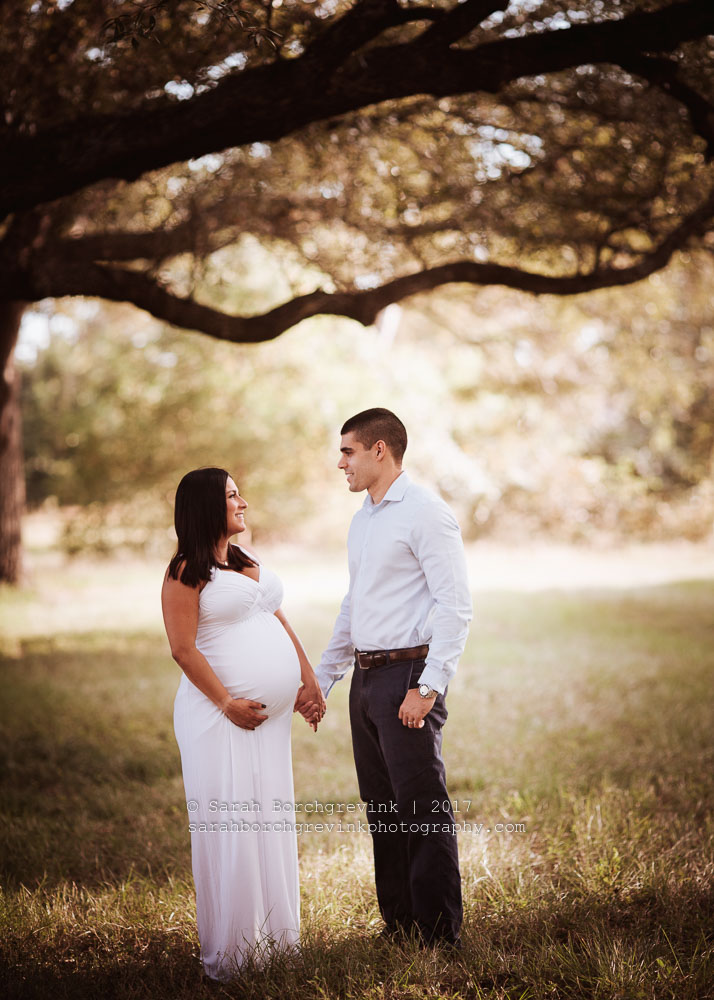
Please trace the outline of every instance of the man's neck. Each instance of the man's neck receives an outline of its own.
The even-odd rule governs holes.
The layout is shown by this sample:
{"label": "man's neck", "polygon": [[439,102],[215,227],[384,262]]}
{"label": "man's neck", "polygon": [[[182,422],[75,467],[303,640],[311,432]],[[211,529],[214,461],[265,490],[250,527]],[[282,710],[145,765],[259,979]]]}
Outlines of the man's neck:
{"label": "man's neck", "polygon": [[390,471],[388,475],[381,479],[368,489],[371,498],[374,505],[379,504],[384,498],[389,489],[396,479],[402,474],[403,470],[399,468]]}

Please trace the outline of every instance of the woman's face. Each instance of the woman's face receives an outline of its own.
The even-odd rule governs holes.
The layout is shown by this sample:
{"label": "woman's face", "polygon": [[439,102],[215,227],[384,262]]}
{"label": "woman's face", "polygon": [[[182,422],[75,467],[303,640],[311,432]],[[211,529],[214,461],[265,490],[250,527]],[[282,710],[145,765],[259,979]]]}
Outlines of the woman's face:
{"label": "woman's face", "polygon": [[237,533],[244,531],[246,527],[243,512],[247,508],[247,504],[239,494],[238,488],[230,476],[229,476],[226,483],[226,515],[227,533],[229,537]]}

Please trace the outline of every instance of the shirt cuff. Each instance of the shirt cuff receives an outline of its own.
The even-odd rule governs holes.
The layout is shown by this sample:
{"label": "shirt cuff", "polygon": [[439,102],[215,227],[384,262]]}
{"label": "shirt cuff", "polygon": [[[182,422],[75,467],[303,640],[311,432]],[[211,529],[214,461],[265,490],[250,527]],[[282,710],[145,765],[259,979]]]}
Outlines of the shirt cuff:
{"label": "shirt cuff", "polygon": [[427,684],[430,688],[439,692],[440,694],[444,693],[449,680],[444,677],[444,672],[440,668],[433,666],[427,664],[419,678],[418,684]]}
{"label": "shirt cuff", "polygon": [[323,694],[326,699],[335,683],[342,679],[351,667],[353,662],[352,660],[348,660],[336,665],[324,666],[321,662],[315,668],[314,672]]}

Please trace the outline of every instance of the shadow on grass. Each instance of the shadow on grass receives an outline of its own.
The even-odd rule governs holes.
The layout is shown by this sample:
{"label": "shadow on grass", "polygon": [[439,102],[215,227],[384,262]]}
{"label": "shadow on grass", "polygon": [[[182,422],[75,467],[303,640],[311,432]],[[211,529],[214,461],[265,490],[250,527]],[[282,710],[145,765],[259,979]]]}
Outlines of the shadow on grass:
{"label": "shadow on grass", "polygon": [[586,895],[570,900],[542,897],[528,910],[494,916],[485,908],[465,923],[463,951],[456,953],[376,942],[369,934],[335,928],[333,939],[327,929],[307,929],[301,954],[292,958],[280,956],[262,968],[249,964],[237,980],[222,985],[204,982],[197,950],[188,940],[165,935],[128,934],[113,950],[100,947],[91,935],[77,940],[67,939],[53,946],[35,939],[6,957],[6,996],[24,1000],[51,995],[59,1000],[124,997],[183,998],[199,996],[226,996],[250,1000],[332,998],[347,1000],[435,997],[554,998],[675,997],[679,1000],[703,1000],[714,981],[714,893],[689,885],[676,885],[622,899],[606,899]]}
{"label": "shadow on grass", "polygon": [[[563,792],[584,794],[606,780],[623,788],[650,782],[655,792],[645,807],[706,815],[712,804],[711,731],[714,724],[711,671],[714,662],[711,581],[635,590],[482,595],[472,638],[479,648],[467,654],[451,699],[446,751],[452,795],[476,787],[489,808],[504,804],[500,789],[515,789],[528,806],[546,800],[557,805]],[[164,637],[153,633],[89,632],[25,641],[21,657],[2,660],[4,691],[2,786],[5,815],[1,869],[5,883],[31,885],[74,881],[86,885],[121,881],[133,872],[186,872],[189,867],[189,843],[179,756],[173,733],[172,708],[180,673],[171,660]],[[348,742],[340,749],[351,785],[340,792],[345,800],[353,797],[355,790]]]}
{"label": "shadow on grass", "polygon": [[190,859],[179,752],[173,735],[172,706],[180,675],[167,654],[166,645],[154,635],[89,633],[24,642],[21,657],[1,660],[5,698],[2,722],[2,791],[5,822],[2,835],[2,877],[6,884],[62,883],[68,879],[89,885],[121,880],[134,872],[184,870]]}

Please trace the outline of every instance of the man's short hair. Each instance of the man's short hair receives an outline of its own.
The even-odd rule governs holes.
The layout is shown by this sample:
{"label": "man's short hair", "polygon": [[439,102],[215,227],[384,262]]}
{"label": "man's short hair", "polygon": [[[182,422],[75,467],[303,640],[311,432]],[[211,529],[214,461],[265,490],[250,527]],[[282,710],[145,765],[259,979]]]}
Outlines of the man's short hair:
{"label": "man's short hair", "polygon": [[407,434],[405,426],[395,414],[384,408],[371,408],[357,414],[346,421],[341,430],[341,435],[353,433],[357,441],[368,450],[379,440],[383,440],[396,461],[400,463],[407,446]]}

